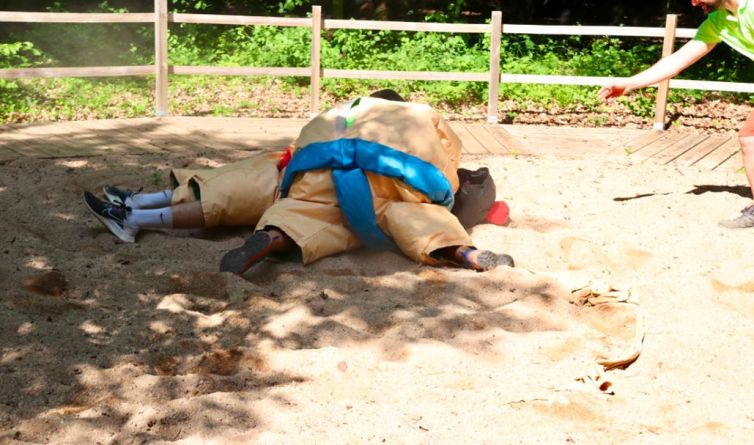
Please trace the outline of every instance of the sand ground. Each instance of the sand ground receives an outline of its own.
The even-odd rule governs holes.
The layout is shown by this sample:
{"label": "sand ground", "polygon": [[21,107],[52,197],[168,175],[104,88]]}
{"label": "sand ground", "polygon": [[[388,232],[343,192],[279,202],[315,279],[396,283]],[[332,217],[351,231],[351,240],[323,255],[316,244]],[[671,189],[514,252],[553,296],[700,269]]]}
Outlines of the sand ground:
{"label": "sand ground", "polygon": [[[482,273],[420,266],[394,253],[353,252],[304,267],[296,264],[263,263],[242,278],[217,272],[220,256],[248,236],[250,228],[141,233],[137,244],[120,243],[88,214],[79,196],[109,183],[155,190],[165,186],[169,167],[219,165],[249,154],[227,151],[105,156],[70,159],[21,159],[0,164],[0,443],[109,444],[156,443],[199,444],[332,444],[683,443],[751,444],[754,425],[754,260],[747,252],[754,243],[754,230],[731,231],[716,226],[719,219],[735,216],[747,202],[744,174],[734,171],[713,172],[613,159],[506,157],[465,158],[464,167],[489,166],[498,185],[498,196],[510,204],[512,221],[508,227],[480,226],[471,233],[479,247],[510,253],[519,266]],[[636,326],[634,305],[579,306],[571,303],[567,277],[613,284],[638,296],[646,325],[642,354],[628,369],[610,371],[613,395],[576,383],[600,354],[618,354],[629,346]],[[564,273],[559,281],[542,273]]]}

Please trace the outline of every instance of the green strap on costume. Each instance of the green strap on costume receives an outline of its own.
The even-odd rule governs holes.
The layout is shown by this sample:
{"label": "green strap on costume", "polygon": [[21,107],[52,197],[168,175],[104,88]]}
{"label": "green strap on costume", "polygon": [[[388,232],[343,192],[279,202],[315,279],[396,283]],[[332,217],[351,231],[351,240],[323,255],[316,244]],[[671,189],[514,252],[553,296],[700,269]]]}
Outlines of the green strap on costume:
{"label": "green strap on costume", "polygon": [[361,98],[357,98],[347,105],[343,111],[337,116],[336,121],[336,134],[340,135],[348,128],[352,126],[355,121],[356,117],[356,111],[359,104],[360,104]]}
{"label": "green strap on costume", "polygon": [[361,99],[357,98],[351,105],[351,106],[348,111],[345,121],[345,127],[346,129],[352,126],[355,120],[356,116],[356,108],[357,108],[359,104]]}

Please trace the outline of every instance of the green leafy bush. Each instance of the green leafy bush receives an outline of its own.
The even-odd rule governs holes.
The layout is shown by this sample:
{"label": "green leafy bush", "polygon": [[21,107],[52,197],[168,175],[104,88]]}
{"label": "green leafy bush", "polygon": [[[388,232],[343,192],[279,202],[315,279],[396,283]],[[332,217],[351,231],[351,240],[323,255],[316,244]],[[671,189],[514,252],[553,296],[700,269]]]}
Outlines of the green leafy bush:
{"label": "green leafy bush", "polygon": [[[484,35],[383,31],[329,30],[323,34],[321,58],[323,68],[405,71],[487,72],[489,63],[489,37]],[[504,34],[501,44],[501,69],[502,73],[616,77],[630,76],[657,61],[661,46],[658,39],[621,39],[598,37],[553,37]],[[40,24],[13,36],[17,42],[0,44],[0,67],[20,67],[46,65],[80,66],[83,58],[90,64],[153,64],[153,30],[148,26],[98,28],[94,25],[60,25]],[[311,49],[309,28],[257,26],[228,26],[179,24],[171,25],[169,39],[170,63],[174,65],[209,65],[275,67],[308,67]],[[106,116],[130,116],[150,112],[153,78],[95,80],[61,79],[50,81],[0,82],[0,120],[9,120],[11,115],[76,117],[76,108]],[[438,81],[386,81],[325,78],[321,84],[327,97],[342,98],[364,94],[376,88],[393,87],[406,93],[418,92],[431,103],[452,105],[481,104],[486,101],[487,86],[485,82]],[[596,87],[518,84],[501,84],[500,99],[514,102],[521,108],[531,105],[542,107],[556,105],[560,108],[601,109],[595,97]],[[705,59],[682,75],[687,78],[749,82],[754,80],[752,62],[726,49],[716,49],[714,57]],[[238,88],[238,83],[256,83],[260,79],[192,76],[172,76],[171,87],[186,90],[207,91],[206,85],[216,89]],[[637,116],[650,116],[653,111],[654,92],[647,90],[622,103]],[[283,78],[278,82],[298,95],[306,94],[308,78]],[[184,0],[173,0],[175,4],[191,12],[208,11],[209,3]],[[700,100],[706,93],[689,91],[671,91],[671,100]],[[302,1],[289,0],[277,3],[277,8],[288,11],[302,6]],[[224,115],[233,113],[225,104],[217,104],[212,113]],[[440,12],[426,18],[431,21],[448,20]],[[745,95],[726,95],[734,100],[749,100]],[[98,9],[117,12],[105,2]],[[55,112],[39,112],[38,107],[51,107]],[[191,113],[193,109],[185,105],[179,112]],[[50,87],[56,95],[54,100],[48,99]],[[196,106],[208,99],[197,96]],[[112,39],[113,31],[124,38]]]}
{"label": "green leafy bush", "polygon": [[0,43],[0,68],[23,68],[31,66],[34,62],[34,60],[40,58],[42,54],[31,42],[23,41],[22,42]]}
{"label": "green leafy bush", "polygon": [[[68,67],[81,66],[125,65],[141,63],[146,60],[153,60],[153,26],[137,24],[119,24],[85,23],[81,24],[61,23],[34,23],[15,26],[10,34],[10,40],[33,42],[35,48],[45,54],[44,66],[64,66]],[[129,11],[123,8],[112,8],[107,1],[102,1],[93,12],[121,13]],[[66,8],[59,2],[55,2],[47,9],[51,12],[66,12]]]}
{"label": "green leafy bush", "polygon": [[[32,66],[36,61],[42,57],[42,53],[30,42],[24,41],[22,42],[0,43],[0,68],[24,68]],[[2,114],[15,112],[24,100],[24,92],[17,81],[11,80],[0,79],[0,118],[2,118]]]}

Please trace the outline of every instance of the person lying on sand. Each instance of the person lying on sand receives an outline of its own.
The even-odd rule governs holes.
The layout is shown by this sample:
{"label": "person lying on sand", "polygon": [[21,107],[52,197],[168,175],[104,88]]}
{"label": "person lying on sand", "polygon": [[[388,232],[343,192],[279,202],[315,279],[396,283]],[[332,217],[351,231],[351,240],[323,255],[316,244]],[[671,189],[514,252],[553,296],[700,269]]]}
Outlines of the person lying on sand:
{"label": "person lying on sand", "polygon": [[[155,193],[132,192],[111,186],[103,187],[107,202],[86,191],[83,200],[91,212],[114,234],[126,242],[134,242],[139,229],[215,227],[221,225],[255,225],[258,229],[243,245],[226,253],[221,260],[221,270],[241,274],[269,255],[288,258],[295,257],[306,263],[362,246],[380,250],[399,250],[414,260],[432,265],[448,265],[482,271],[501,265],[513,266],[512,257],[475,248],[459,217],[470,227],[480,222],[490,213],[489,222],[495,222],[494,184],[485,168],[472,173],[458,168],[461,141],[440,116],[428,106],[408,103],[392,90],[383,90],[372,95],[342,104],[318,115],[304,127],[296,140],[285,153],[266,153],[213,170],[173,170],[170,175],[175,188]],[[466,179],[459,183],[459,173]]]}
{"label": "person lying on sand", "polygon": [[274,203],[281,171],[284,166],[286,151],[259,153],[243,160],[213,169],[175,169],[170,172],[171,189],[148,193],[126,190],[110,185],[103,186],[103,190],[106,200],[102,201],[89,192],[83,194],[84,203],[97,219],[122,241],[132,243],[141,229],[187,229],[210,228],[222,226],[255,226],[264,211]]}

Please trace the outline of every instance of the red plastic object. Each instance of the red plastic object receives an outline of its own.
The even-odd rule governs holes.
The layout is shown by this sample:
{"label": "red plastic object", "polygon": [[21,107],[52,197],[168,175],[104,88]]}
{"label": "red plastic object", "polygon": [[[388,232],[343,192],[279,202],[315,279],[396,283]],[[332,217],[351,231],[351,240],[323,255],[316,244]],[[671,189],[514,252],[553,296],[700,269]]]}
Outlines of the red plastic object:
{"label": "red plastic object", "polygon": [[497,201],[493,203],[493,204],[485,218],[489,223],[504,226],[509,223],[509,216],[510,210],[507,204],[503,201]]}
{"label": "red plastic object", "polygon": [[279,171],[283,170],[288,164],[290,161],[292,157],[292,151],[290,147],[286,147],[285,151],[277,167]]}

